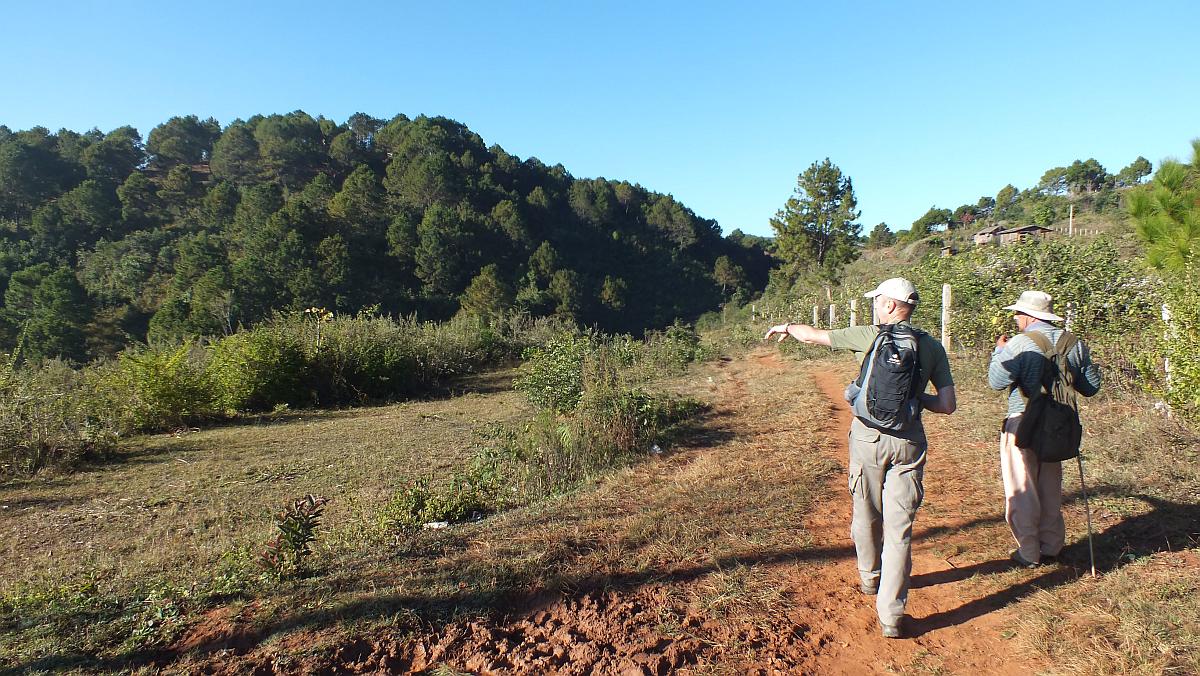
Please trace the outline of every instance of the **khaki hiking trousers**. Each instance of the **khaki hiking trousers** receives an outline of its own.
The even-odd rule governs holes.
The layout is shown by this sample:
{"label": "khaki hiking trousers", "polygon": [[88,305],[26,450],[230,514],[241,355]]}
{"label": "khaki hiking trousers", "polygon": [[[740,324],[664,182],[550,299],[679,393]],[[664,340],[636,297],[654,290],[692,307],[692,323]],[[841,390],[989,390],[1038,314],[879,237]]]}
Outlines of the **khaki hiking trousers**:
{"label": "khaki hiking trousers", "polygon": [[849,435],[849,485],[853,506],[851,533],[855,546],[861,582],[865,587],[878,587],[877,610],[881,624],[895,626],[901,621],[907,600],[911,569],[911,535],[915,514],[923,499],[923,474],[926,457],[927,443],[898,438],[868,426],[855,417],[851,424]]}
{"label": "khaki hiking trousers", "polygon": [[1042,556],[1057,556],[1063,547],[1065,539],[1065,526],[1062,510],[1062,463],[1040,463],[1033,451],[1017,447],[1015,434],[1021,418],[1017,415],[1006,419],[1000,437],[1000,458],[1005,500],[1005,518],[1017,543],[1020,556],[1027,561],[1037,563]]}

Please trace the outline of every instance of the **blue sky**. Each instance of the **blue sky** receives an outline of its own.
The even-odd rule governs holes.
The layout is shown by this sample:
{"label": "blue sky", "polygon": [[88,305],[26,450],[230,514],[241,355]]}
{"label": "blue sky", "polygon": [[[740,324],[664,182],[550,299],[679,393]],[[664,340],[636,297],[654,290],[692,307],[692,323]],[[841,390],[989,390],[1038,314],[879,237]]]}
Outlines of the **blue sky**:
{"label": "blue sky", "polygon": [[1050,167],[1093,156],[1113,173],[1141,154],[1155,163],[1167,156],[1187,156],[1190,140],[1200,134],[1200,60],[1195,49],[1200,2],[832,3],[764,2],[741,8],[730,2],[357,2],[212,2],[46,2],[2,8],[5,38],[0,44],[0,125],[82,129],[135,125],[143,134],[175,114],[212,115],[225,124],[238,117],[300,109],[342,121],[357,110],[387,119],[397,113],[451,116],[514,154],[564,164],[575,176],[626,179],[674,196],[724,228],[769,235],[768,220],[792,193],[798,172],[827,156],[853,179],[865,229],[880,221],[905,229],[931,205],[951,208],[995,193],[1007,183],[1028,188]]}

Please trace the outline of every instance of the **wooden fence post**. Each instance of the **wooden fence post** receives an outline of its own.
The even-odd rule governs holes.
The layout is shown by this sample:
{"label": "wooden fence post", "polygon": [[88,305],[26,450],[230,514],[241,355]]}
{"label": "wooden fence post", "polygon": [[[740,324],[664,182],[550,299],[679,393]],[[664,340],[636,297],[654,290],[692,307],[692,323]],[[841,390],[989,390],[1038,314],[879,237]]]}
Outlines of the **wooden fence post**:
{"label": "wooden fence post", "polygon": [[819,311],[818,306],[814,304],[813,308],[812,317],[812,326],[819,328]]}
{"label": "wooden fence post", "polygon": [[941,321],[942,325],[941,340],[943,346],[945,350],[949,351],[951,346],[950,322],[951,314],[952,292],[951,285],[944,282],[942,292],[942,310]]}
{"label": "wooden fence post", "polygon": [[857,325],[857,299],[850,299],[850,309],[849,326],[853,327]]}
{"label": "wooden fence post", "polygon": [[830,304],[828,313],[829,315],[829,327],[831,330],[837,328],[836,313],[836,304]]}
{"label": "wooden fence post", "polygon": [[[1161,310],[1161,315],[1166,327],[1164,331],[1164,340],[1170,341],[1172,334],[1172,314],[1169,306],[1164,303]],[[1164,365],[1165,381],[1167,389],[1170,390],[1172,385],[1171,380],[1171,368],[1170,361],[1168,356],[1164,356]]]}

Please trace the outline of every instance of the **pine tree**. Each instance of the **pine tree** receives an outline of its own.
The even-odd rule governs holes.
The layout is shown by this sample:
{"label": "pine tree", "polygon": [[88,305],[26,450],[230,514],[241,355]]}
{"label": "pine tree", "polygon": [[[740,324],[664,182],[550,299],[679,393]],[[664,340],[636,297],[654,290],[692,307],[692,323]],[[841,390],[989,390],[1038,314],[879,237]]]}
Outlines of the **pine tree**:
{"label": "pine tree", "polygon": [[825,277],[830,277],[845,264],[858,257],[857,244],[861,228],[855,221],[860,215],[850,178],[827,158],[819,163],[815,162],[798,177],[795,193],[769,222],[776,233],[777,253],[783,260],[786,274],[793,281],[806,272],[815,271]]}

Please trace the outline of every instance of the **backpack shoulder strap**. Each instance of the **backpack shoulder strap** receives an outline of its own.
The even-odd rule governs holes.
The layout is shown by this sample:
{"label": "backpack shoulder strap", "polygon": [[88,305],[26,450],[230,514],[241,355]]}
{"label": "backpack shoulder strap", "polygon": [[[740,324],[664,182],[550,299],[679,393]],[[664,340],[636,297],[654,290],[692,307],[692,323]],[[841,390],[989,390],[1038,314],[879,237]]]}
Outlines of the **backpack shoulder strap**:
{"label": "backpack shoulder strap", "polygon": [[1077,336],[1069,331],[1064,330],[1056,344],[1055,348],[1057,353],[1063,357],[1064,363],[1069,353],[1079,341]]}
{"label": "backpack shoulder strap", "polygon": [[860,366],[860,372],[857,378],[854,382],[861,387],[865,387],[872,370],[872,364],[875,352],[884,337],[885,330],[884,325],[880,325],[878,332],[872,340],[871,344],[867,351],[863,354],[863,360]]}
{"label": "backpack shoulder strap", "polygon": [[1025,331],[1020,334],[1030,339],[1039,349],[1044,356],[1052,359],[1054,355],[1054,346],[1052,346],[1048,337],[1043,332],[1034,330],[1035,331]]}
{"label": "backpack shoulder strap", "polygon": [[[1051,362],[1055,362],[1055,348],[1047,335],[1040,331],[1030,330],[1018,334],[1028,338],[1035,344],[1042,356]],[[1043,391],[1048,393],[1052,391],[1055,382],[1054,375],[1050,370],[1044,368],[1037,392],[1026,396],[1030,398],[1040,395]],[[1021,393],[1025,396],[1023,388]]]}
{"label": "backpack shoulder strap", "polygon": [[1069,363],[1069,354],[1079,341],[1076,335],[1068,331],[1064,330],[1059,338],[1055,347],[1055,351],[1058,357],[1057,364],[1059,371],[1059,380],[1063,387],[1064,395],[1069,392],[1073,392],[1074,382],[1074,376]]}

